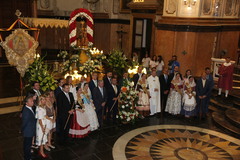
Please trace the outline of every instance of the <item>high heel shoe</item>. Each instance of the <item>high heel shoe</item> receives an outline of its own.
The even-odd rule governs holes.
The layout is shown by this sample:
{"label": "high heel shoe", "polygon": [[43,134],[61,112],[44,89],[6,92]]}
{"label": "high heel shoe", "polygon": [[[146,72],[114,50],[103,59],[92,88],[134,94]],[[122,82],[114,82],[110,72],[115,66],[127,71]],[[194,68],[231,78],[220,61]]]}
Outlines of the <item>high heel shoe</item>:
{"label": "high heel shoe", "polygon": [[50,149],[55,149],[55,146],[51,145],[48,145],[48,147],[52,148]]}
{"label": "high heel shoe", "polygon": [[47,155],[42,153],[39,151],[38,153],[40,157],[44,158],[44,159],[49,157]]}

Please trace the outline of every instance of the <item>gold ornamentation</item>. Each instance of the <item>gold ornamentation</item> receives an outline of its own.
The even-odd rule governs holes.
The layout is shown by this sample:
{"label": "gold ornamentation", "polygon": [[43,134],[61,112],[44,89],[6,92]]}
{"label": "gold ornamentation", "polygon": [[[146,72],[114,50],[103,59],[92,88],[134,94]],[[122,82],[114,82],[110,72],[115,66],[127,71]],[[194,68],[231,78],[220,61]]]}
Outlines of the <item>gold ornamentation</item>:
{"label": "gold ornamentation", "polygon": [[2,47],[5,49],[6,55],[7,58],[10,65],[15,66],[16,66],[17,70],[20,74],[23,77],[30,64],[32,64],[34,61],[34,57],[36,53],[36,49],[38,46],[38,42],[34,40],[34,38],[29,35],[28,32],[23,29],[17,29],[13,31],[12,34],[5,38],[7,39],[2,43]]}

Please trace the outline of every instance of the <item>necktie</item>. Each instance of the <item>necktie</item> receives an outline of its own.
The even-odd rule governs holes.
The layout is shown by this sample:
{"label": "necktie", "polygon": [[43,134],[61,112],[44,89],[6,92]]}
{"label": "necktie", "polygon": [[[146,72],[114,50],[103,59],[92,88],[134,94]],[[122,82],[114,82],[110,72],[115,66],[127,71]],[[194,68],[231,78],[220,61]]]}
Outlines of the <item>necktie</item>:
{"label": "necktie", "polygon": [[100,91],[102,95],[102,98],[104,96],[103,93],[103,88],[100,88]]}
{"label": "necktie", "polygon": [[167,82],[167,77],[168,79],[167,75],[164,75],[165,79],[166,84]]}
{"label": "necktie", "polygon": [[117,89],[116,85],[113,85],[114,87],[113,86],[115,94],[117,94]]}

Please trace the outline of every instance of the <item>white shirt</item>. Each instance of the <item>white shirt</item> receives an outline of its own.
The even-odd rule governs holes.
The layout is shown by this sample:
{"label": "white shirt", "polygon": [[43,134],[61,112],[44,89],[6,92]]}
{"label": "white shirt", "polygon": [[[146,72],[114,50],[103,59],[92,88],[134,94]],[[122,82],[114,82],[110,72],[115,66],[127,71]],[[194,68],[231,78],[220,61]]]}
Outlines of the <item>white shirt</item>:
{"label": "white shirt", "polygon": [[206,79],[204,80],[203,78],[202,81],[203,87],[205,87]]}
{"label": "white shirt", "polygon": [[114,90],[114,91],[116,95],[118,91],[116,85],[111,84],[113,85],[112,86]]}
{"label": "white shirt", "polygon": [[34,115],[35,115],[34,111],[31,109],[33,108],[26,105],[27,108],[31,110]]}
{"label": "white shirt", "polygon": [[102,95],[103,96],[104,96],[103,93],[103,88],[99,87],[98,87]]}
{"label": "white shirt", "polygon": [[40,95],[41,97],[41,94],[39,90],[33,89],[39,98]]}
{"label": "white shirt", "polygon": [[97,86],[97,80],[93,80],[94,83],[97,88],[98,84]]}
{"label": "white shirt", "polygon": [[152,61],[151,59],[150,63],[150,67],[152,67],[150,68],[157,67],[159,63],[158,61]]}
{"label": "white shirt", "polygon": [[151,60],[148,56],[147,58],[143,58],[142,61],[142,63],[143,67],[144,67],[148,68],[149,66],[150,60]]}
{"label": "white shirt", "polygon": [[156,69],[159,71],[162,71],[164,64],[164,62],[162,60],[161,63],[159,63]]}
{"label": "white shirt", "polygon": [[70,98],[69,93],[64,92],[64,94],[65,94],[69,101],[70,103]]}

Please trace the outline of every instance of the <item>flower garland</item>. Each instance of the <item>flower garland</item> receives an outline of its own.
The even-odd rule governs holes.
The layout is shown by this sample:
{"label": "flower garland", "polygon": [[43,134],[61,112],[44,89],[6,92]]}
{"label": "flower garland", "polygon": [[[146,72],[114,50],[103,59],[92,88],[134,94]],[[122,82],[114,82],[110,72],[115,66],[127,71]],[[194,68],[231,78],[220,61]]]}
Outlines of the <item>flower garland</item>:
{"label": "flower garland", "polygon": [[87,28],[87,37],[89,42],[89,46],[92,46],[93,44],[93,26],[94,22],[93,21],[93,17],[90,11],[86,9],[82,8],[80,8],[73,11],[70,16],[69,25],[70,30],[69,32],[69,36],[70,46],[74,47],[75,46],[77,45],[77,39],[76,32],[77,34],[76,25],[76,18],[79,17],[85,17],[87,21],[86,20]]}

